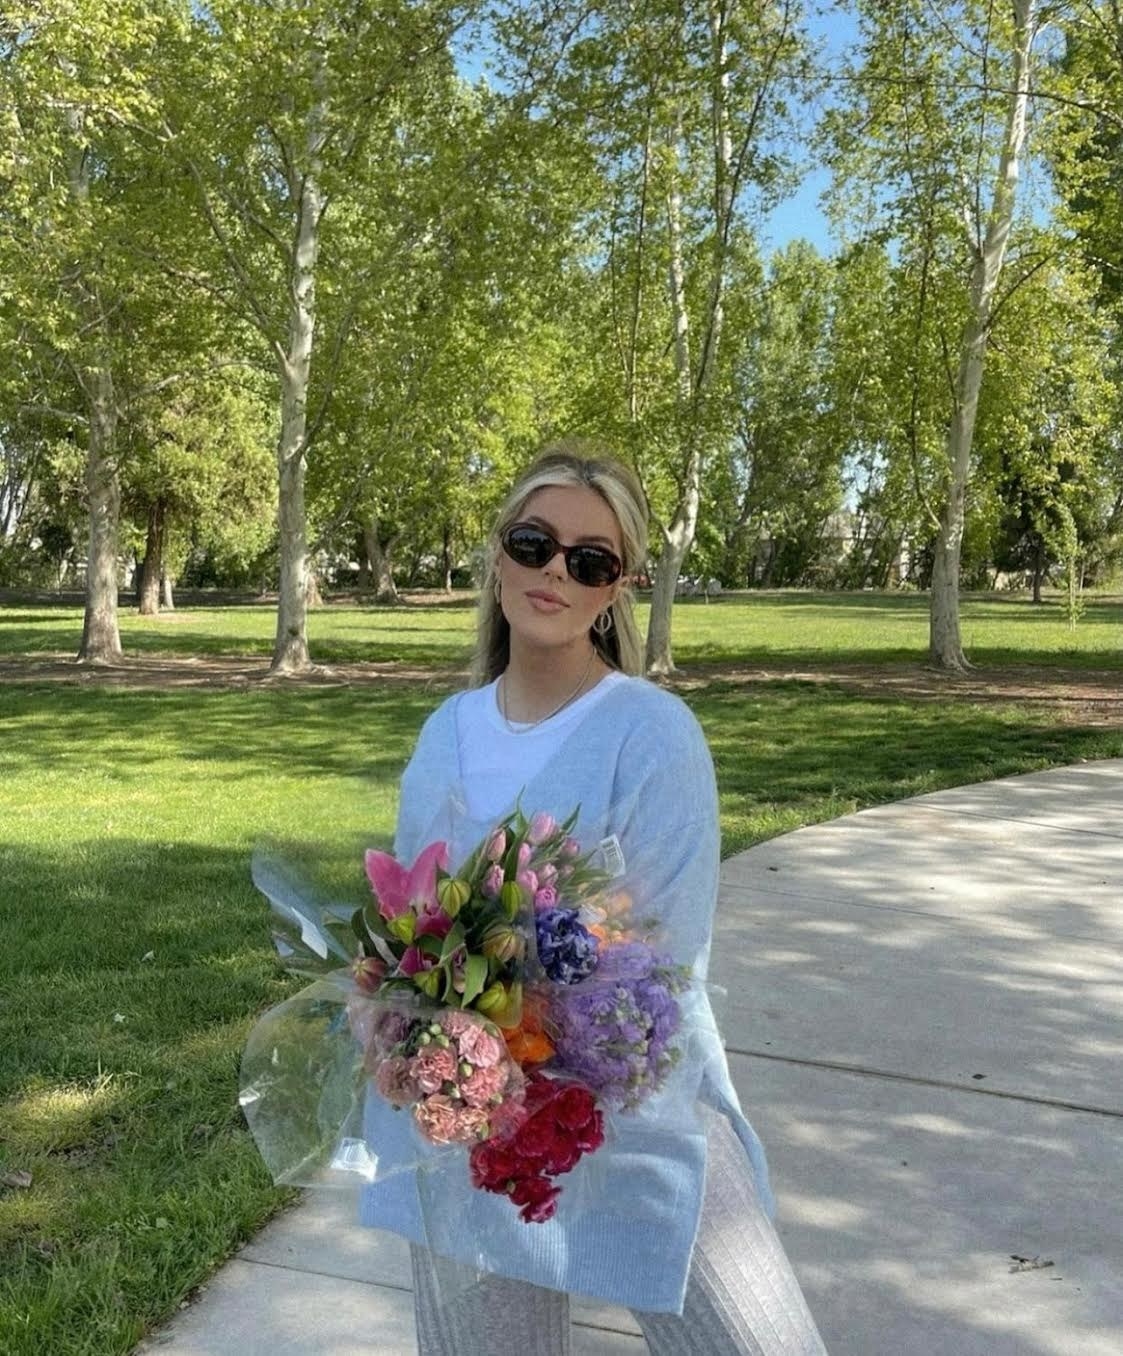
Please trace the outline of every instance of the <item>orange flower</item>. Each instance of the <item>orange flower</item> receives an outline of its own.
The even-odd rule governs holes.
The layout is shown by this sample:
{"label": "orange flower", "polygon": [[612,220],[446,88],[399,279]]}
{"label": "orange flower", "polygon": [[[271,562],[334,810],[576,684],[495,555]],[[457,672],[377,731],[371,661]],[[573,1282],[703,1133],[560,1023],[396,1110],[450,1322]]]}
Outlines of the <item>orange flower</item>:
{"label": "orange flower", "polygon": [[545,1011],[545,1003],[535,995],[525,994],[519,1025],[502,1031],[510,1055],[522,1068],[544,1062],[554,1054],[554,1047],[544,1032],[542,1019]]}

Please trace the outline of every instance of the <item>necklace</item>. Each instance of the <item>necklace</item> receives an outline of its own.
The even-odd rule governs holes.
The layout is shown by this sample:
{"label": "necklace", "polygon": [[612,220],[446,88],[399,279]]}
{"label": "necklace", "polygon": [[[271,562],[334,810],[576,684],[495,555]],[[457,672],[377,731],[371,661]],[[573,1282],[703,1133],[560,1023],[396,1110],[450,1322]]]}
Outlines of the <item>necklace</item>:
{"label": "necklace", "polygon": [[506,673],[501,677],[499,687],[500,709],[503,720],[509,732],[513,734],[524,734],[544,723],[558,714],[575,700],[581,692],[590,673],[596,656],[596,650],[592,649],[586,666],[576,687],[561,703],[546,714],[536,720],[517,724],[512,723],[507,712],[507,694]]}

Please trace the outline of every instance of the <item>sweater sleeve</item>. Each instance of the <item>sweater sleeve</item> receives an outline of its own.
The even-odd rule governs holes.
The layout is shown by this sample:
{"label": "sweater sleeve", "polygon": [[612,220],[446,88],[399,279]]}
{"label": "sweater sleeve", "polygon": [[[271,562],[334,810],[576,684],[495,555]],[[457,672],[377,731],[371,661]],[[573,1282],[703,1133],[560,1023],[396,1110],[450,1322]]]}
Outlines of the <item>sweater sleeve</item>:
{"label": "sweater sleeve", "polygon": [[701,979],[708,959],[720,864],[720,833],[716,784],[712,760],[703,735],[691,711],[678,699],[655,689],[652,709],[622,744],[617,766],[611,820],[624,860],[624,889],[630,897],[636,924],[650,923],[663,946],[679,963],[690,964]]}

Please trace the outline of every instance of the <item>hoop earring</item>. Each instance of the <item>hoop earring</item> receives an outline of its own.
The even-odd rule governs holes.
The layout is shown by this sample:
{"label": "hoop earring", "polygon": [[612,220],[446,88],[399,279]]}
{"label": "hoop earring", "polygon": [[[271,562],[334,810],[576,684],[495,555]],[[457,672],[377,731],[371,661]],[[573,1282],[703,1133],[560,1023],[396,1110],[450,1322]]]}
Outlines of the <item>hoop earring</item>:
{"label": "hoop earring", "polygon": [[608,609],[599,613],[593,624],[593,629],[596,634],[602,637],[606,635],[612,628],[614,624],[614,620],[610,610]]}

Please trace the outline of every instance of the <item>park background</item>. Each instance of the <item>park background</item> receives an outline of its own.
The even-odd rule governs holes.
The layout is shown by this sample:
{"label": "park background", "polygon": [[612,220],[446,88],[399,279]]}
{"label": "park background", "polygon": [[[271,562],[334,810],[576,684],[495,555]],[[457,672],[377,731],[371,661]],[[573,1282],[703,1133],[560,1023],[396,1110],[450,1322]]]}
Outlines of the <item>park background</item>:
{"label": "park background", "polygon": [[354,890],[361,847],[391,830],[401,769],[425,714],[465,677],[485,527],[511,478],[546,441],[575,435],[615,450],[638,469],[655,516],[640,608],[651,671],[689,701],[715,750],[725,854],[804,824],[934,788],[1123,752],[1119,588],[1123,514],[1119,308],[1123,28],[1112,3],[893,3],[399,4],[59,0],[4,8],[0,41],[0,918],[0,1349],[14,1353],[124,1353],[289,1197],[266,1181],[235,1102],[238,1054],[254,1015],[292,990],[270,953],[266,909],[247,878],[251,849],[266,838],[298,854],[328,886]]}

